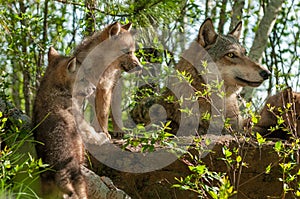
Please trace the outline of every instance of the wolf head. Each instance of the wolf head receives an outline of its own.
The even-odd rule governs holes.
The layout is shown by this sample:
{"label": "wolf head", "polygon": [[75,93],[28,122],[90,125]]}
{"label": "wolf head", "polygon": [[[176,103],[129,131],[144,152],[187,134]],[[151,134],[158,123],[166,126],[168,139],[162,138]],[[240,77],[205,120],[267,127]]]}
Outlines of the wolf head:
{"label": "wolf head", "polygon": [[48,66],[47,71],[45,74],[46,78],[43,79],[48,82],[47,86],[48,85],[65,90],[72,92],[75,82],[76,79],[80,78],[77,83],[76,86],[75,92],[73,92],[73,95],[80,96],[84,96],[86,97],[90,95],[94,92],[95,88],[96,87],[84,78],[80,76],[77,75],[80,66],[76,63],[76,58],[74,57],[68,57],[60,55],[53,47],[50,47],[48,54]]}
{"label": "wolf head", "polygon": [[51,84],[52,87],[55,87],[71,91],[73,87],[75,80],[77,74],[78,68],[76,64],[76,58],[74,57],[68,57],[60,55],[53,47],[50,47],[48,54],[48,66],[46,71],[45,74],[44,80],[47,80],[48,84]]}
{"label": "wolf head", "polygon": [[242,22],[238,23],[235,28],[226,35],[219,35],[215,32],[212,21],[211,19],[206,19],[201,26],[198,33],[197,41],[201,46],[205,48],[212,59],[216,64],[224,81],[225,86],[238,87],[242,87],[246,86],[257,87],[265,80],[270,76],[270,72],[265,68],[261,66],[253,61],[248,57],[245,49],[238,41],[240,37],[241,33],[242,26]]}
{"label": "wolf head", "polygon": [[141,65],[138,59],[134,54],[135,50],[135,42],[133,36],[133,35],[130,31],[132,27],[132,26],[131,22],[125,25],[120,25],[120,23],[116,22],[107,27],[105,31],[107,36],[110,41],[111,49],[118,51],[120,51],[121,55],[114,61],[114,65],[120,67],[120,69],[126,71],[126,72],[139,70],[141,69]]}

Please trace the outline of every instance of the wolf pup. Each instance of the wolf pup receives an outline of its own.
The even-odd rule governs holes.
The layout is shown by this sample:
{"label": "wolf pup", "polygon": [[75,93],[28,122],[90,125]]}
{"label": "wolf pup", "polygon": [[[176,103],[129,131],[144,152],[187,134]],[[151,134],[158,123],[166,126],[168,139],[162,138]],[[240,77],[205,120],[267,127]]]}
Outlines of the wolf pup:
{"label": "wolf pup", "polygon": [[[77,48],[74,53],[80,64],[86,59],[94,59],[88,61],[96,62],[89,73],[92,75],[101,74],[97,77],[92,78],[98,80],[96,84],[95,109],[98,122],[101,129],[104,132],[110,137],[108,130],[108,122],[110,106],[111,106],[112,94],[116,83],[120,77],[122,71],[136,71],[142,68],[138,59],[135,55],[135,44],[133,36],[130,32],[132,26],[131,22],[125,25],[116,22],[106,27],[103,31],[97,32],[93,35],[82,42]],[[92,57],[92,51],[99,53]]]}
{"label": "wolf pup", "polygon": [[50,165],[50,169],[40,174],[41,180],[43,198],[62,198],[83,199],[87,199],[86,184],[84,177],[81,172],[80,166],[84,163],[84,149],[82,140],[77,129],[74,116],[72,114],[72,90],[78,68],[76,64],[76,57],[66,57],[59,55],[55,49],[51,47],[48,54],[48,60],[49,64],[36,95],[33,111],[33,125],[35,126],[34,135],[35,139],[40,143],[36,144],[36,149],[38,156],[45,163]]}
{"label": "wolf pup", "polygon": [[[239,22],[233,30],[226,35],[217,34],[214,29],[212,20],[208,18],[203,23],[200,28],[196,39],[184,53],[178,64],[176,65],[175,69],[181,72],[184,72],[190,75],[193,80],[191,85],[195,91],[204,91],[206,82],[202,74],[199,74],[199,70],[196,69],[201,67],[202,61],[208,61],[208,66],[211,64],[215,64],[224,83],[225,95],[225,117],[230,119],[231,128],[238,131],[242,126],[242,119],[240,115],[237,96],[241,89],[241,88],[246,86],[257,87],[270,76],[270,72],[266,69],[253,61],[246,55],[246,50],[239,42],[242,26],[242,22]],[[176,133],[180,125],[180,120],[182,116],[179,103],[170,103],[166,102],[167,97],[174,95],[170,90],[163,94],[162,100],[154,102],[162,105],[165,109],[167,114],[167,120],[173,121],[171,123],[172,132]],[[198,101],[200,111],[199,122],[199,128],[197,129],[199,133],[205,133],[208,127],[208,122],[201,119],[206,112],[211,112],[212,106],[209,101],[209,100],[199,96]],[[138,123],[149,124],[149,113],[143,109],[145,108],[137,106],[131,112],[132,118]],[[143,102],[140,104],[149,104],[144,102]],[[207,56],[211,59],[206,60]]]}

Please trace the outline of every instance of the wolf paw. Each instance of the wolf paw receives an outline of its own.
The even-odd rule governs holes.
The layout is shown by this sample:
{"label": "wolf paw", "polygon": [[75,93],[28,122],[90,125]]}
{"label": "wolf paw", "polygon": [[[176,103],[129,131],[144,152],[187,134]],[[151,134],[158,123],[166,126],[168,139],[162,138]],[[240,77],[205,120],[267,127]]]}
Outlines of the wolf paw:
{"label": "wolf paw", "polygon": [[108,139],[111,139],[112,138],[109,132],[108,131],[104,131],[104,133]]}

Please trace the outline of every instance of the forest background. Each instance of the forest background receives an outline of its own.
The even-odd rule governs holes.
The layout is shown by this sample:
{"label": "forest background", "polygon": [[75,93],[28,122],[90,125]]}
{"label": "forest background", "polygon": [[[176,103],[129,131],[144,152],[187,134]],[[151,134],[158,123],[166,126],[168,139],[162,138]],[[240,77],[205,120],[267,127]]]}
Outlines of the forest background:
{"label": "forest background", "polygon": [[[47,55],[49,47],[53,45],[61,54],[71,55],[75,48],[85,37],[115,21],[119,21],[122,23],[133,22],[134,29],[139,30],[137,35],[137,45],[141,48],[146,45],[150,48],[161,49],[162,55],[158,65],[162,70],[175,65],[180,55],[196,37],[201,23],[208,17],[212,18],[216,31],[224,35],[241,20],[243,21],[243,34],[240,41],[247,49],[249,57],[265,66],[272,72],[272,76],[259,87],[254,89],[247,88],[243,90],[242,95],[246,101],[252,102],[253,108],[258,111],[263,105],[267,97],[287,87],[292,87],[294,91],[300,91],[300,2],[295,0],[206,0],[197,1],[189,0],[110,0],[106,1],[100,0],[26,0],[0,0],[0,99],[11,103],[30,117],[36,91],[47,66]],[[0,111],[0,121],[1,149],[0,160],[1,164],[0,187],[0,192],[14,187],[18,192],[20,188],[11,182],[16,173],[20,172],[22,167],[28,172],[31,181],[31,174],[38,171],[38,167],[43,167],[42,163],[36,160],[28,153],[28,159],[17,167],[16,163],[20,158],[19,154],[14,152],[22,143],[11,148],[2,144],[3,138],[12,138],[9,133],[18,134],[20,127],[12,125],[9,129],[5,125],[7,118]],[[133,88],[124,86],[124,93]],[[169,63],[170,55],[174,55],[174,59]],[[131,78],[130,73],[123,76],[128,76],[127,80]],[[140,62],[145,63],[142,57]]]}
{"label": "forest background", "polygon": [[243,21],[243,34],[240,42],[245,46],[251,58],[260,62],[272,72],[272,77],[256,90],[245,89],[243,95],[247,101],[253,101],[256,108],[261,107],[266,97],[285,87],[291,86],[295,91],[299,91],[300,43],[299,37],[300,31],[300,2],[293,0],[274,0],[270,1],[264,0],[220,0],[216,1],[206,0],[201,1],[185,0],[126,0],[122,1],[82,0],[27,1],[23,0],[1,1],[0,22],[0,66],[2,95],[6,96],[15,106],[30,116],[34,97],[41,78],[47,65],[47,53],[50,46],[54,46],[61,54],[70,55],[83,38],[115,21],[125,23],[129,21],[133,22],[134,28],[143,28],[151,33],[153,38],[157,38],[169,52],[175,52],[179,55],[197,35],[198,29],[205,18],[209,17],[213,19],[217,31],[224,34],[241,20]]}

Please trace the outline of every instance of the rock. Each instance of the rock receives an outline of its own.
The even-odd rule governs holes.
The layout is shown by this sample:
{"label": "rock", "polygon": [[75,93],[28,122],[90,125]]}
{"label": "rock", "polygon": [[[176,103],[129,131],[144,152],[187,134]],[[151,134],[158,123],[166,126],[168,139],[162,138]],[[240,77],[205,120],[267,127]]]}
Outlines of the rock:
{"label": "rock", "polygon": [[[239,139],[228,135],[223,136],[216,136],[211,139],[215,139],[216,143],[211,152],[202,158],[203,163],[208,167],[210,171],[227,173],[230,179],[232,184],[238,192],[235,198],[242,199],[252,199],[272,197],[276,198],[282,196],[283,190],[283,183],[278,180],[282,175],[279,165],[280,159],[274,149],[275,142],[270,141],[262,146],[258,146],[255,142],[246,142],[243,138]],[[185,154],[182,158],[163,168],[155,171],[144,173],[128,173],[116,170],[108,167],[94,159],[92,159],[94,170],[99,175],[104,175],[112,179],[115,185],[123,190],[134,199],[147,199],[158,198],[171,199],[175,198],[180,199],[193,198],[197,198],[197,194],[187,191],[171,188],[171,186],[177,182],[175,178],[185,177],[191,173],[185,163],[184,159],[189,160],[189,156]],[[239,148],[239,152],[247,166],[234,170],[228,167],[220,158],[224,157],[222,149],[226,145],[232,151],[233,148]],[[192,145],[189,152],[196,154],[198,153]],[[269,175],[265,172],[268,165],[272,166]],[[296,172],[300,167],[298,164],[295,169]],[[292,195],[287,195],[286,198],[292,198]],[[236,158],[233,154],[232,159]]]}

